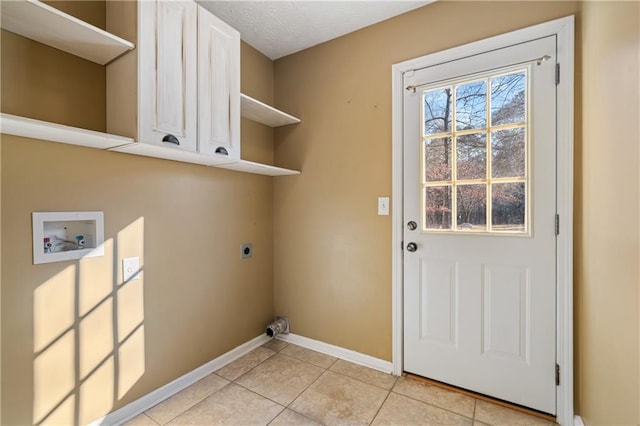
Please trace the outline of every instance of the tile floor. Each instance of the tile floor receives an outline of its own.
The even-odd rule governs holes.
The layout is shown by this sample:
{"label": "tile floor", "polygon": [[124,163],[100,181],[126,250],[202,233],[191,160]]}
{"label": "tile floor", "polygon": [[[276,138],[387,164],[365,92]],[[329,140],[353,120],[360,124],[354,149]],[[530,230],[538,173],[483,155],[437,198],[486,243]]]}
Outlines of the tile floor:
{"label": "tile floor", "polygon": [[411,379],[395,377],[278,340],[272,340],[175,395],[128,422],[126,426],[151,425],[314,425],[510,425],[552,425],[544,420]]}

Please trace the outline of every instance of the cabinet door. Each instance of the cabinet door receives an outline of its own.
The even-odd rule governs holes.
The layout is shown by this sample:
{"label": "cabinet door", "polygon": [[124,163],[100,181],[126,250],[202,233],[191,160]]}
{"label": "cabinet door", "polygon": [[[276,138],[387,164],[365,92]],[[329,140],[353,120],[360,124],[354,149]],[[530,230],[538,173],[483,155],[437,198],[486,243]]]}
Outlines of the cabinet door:
{"label": "cabinet door", "polygon": [[156,0],[156,1],[139,1],[139,59],[138,70],[140,105],[138,130],[140,142],[182,149],[195,152],[197,148],[196,108],[197,104],[196,80],[197,76],[197,29],[197,4],[189,1],[176,1]]}
{"label": "cabinet door", "polygon": [[237,31],[199,6],[198,11],[198,147],[200,153],[210,155],[225,149],[230,157],[240,158],[240,36]]}

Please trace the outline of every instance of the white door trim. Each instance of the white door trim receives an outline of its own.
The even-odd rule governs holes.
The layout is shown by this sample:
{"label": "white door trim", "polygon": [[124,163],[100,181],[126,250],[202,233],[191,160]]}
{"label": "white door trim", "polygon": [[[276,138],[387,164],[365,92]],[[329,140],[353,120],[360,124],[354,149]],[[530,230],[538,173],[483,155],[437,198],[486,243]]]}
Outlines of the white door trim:
{"label": "white door trim", "polygon": [[574,415],[573,392],[573,201],[573,193],[574,51],[574,16],[559,19],[402,62],[392,66],[392,242],[392,351],[393,373],[399,376],[403,371],[403,252],[401,247],[403,231],[403,137],[403,75],[414,70],[527,41],[552,35],[557,35],[557,60],[561,68],[561,77],[557,89],[557,209],[560,219],[559,235],[556,241],[557,271],[557,326],[556,359],[561,368],[561,377],[557,392],[557,422],[562,425],[573,425]]}

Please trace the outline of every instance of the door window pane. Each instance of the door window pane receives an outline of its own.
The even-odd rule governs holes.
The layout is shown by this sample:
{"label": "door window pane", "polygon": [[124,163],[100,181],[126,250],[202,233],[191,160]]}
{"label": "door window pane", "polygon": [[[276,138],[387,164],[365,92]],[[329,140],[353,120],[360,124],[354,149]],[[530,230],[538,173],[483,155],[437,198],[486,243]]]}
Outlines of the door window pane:
{"label": "door window pane", "polygon": [[431,187],[427,187],[425,191],[425,228],[429,229],[446,230],[451,229],[451,186],[435,186]]}
{"label": "door window pane", "polygon": [[491,137],[492,171],[492,178],[525,177],[525,128],[516,128],[514,129],[501,130],[492,132]]}
{"label": "door window pane", "polygon": [[461,231],[486,231],[486,184],[476,184],[474,185],[461,185],[457,187],[457,229]]}
{"label": "door window pane", "polygon": [[432,182],[447,181],[451,179],[451,163],[452,141],[451,137],[444,137],[446,138],[428,139],[425,142],[425,178],[426,182]]}
{"label": "door window pane", "polygon": [[528,68],[498,70],[469,77],[466,81],[457,80],[423,88],[422,93],[423,151],[421,185],[423,193],[423,231],[526,233],[529,227],[526,222],[528,173],[527,160],[529,147],[527,142],[529,125],[527,112]]}
{"label": "door window pane", "polygon": [[456,130],[482,129],[486,127],[486,81],[484,80],[458,86],[456,89],[455,109],[456,113]]}
{"label": "door window pane", "polygon": [[506,75],[491,79],[491,122],[492,126],[525,122],[526,110],[525,94],[526,80],[525,71]]}
{"label": "door window pane", "polygon": [[439,89],[424,92],[424,135],[430,135],[449,132],[451,128],[452,112],[451,108],[452,96],[452,92],[451,88]]}
{"label": "door window pane", "polygon": [[456,170],[457,180],[486,179],[486,133],[482,133],[477,133],[464,135],[456,137],[456,153],[457,159]]}
{"label": "door window pane", "polygon": [[525,219],[526,205],[525,182],[516,182],[514,183],[500,183],[492,185],[492,227],[494,231],[511,232],[525,232]]}

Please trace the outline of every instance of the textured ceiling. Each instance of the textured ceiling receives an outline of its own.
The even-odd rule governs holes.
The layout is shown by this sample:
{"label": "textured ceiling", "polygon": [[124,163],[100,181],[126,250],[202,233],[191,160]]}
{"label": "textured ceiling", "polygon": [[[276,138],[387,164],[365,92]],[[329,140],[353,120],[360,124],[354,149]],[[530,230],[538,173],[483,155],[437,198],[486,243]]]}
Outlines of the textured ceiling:
{"label": "textured ceiling", "polygon": [[335,1],[314,1],[304,0],[290,1],[198,0],[199,3],[240,32],[243,40],[273,60],[313,46],[422,6],[436,0],[410,1],[399,0],[393,1],[367,0]]}

